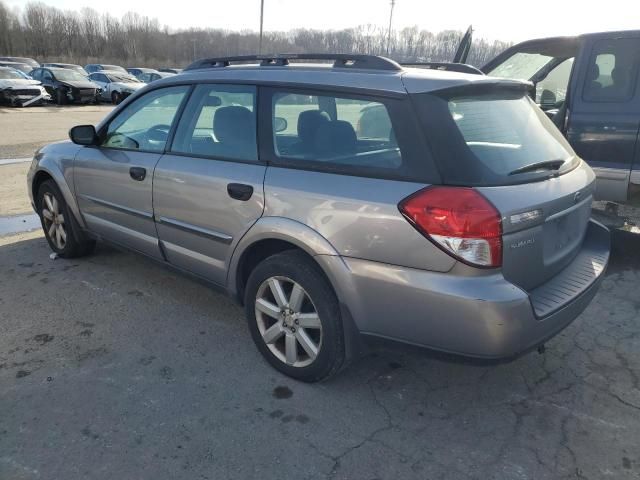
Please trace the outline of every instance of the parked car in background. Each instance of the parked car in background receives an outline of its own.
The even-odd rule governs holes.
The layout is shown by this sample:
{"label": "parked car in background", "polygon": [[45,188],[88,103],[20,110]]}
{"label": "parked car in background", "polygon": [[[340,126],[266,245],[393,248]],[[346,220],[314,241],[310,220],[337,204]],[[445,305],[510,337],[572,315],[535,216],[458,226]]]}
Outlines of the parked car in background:
{"label": "parked car in background", "polygon": [[69,69],[75,71],[80,74],[86,77],[88,74],[82,66],[74,64],[60,63],[44,63],[40,66],[44,67],[48,67]]}
{"label": "parked car in background", "polygon": [[73,70],[60,68],[45,68],[41,67],[31,71],[31,76],[36,80],[40,81],[44,87],[58,105],[63,105],[69,103],[99,103],[99,86],[89,80],[84,76]]}
{"label": "parked car in background", "polygon": [[[21,77],[28,80],[32,80],[32,78],[29,74],[24,72],[24,71],[16,69],[12,67],[6,67],[13,70],[18,73]],[[31,71],[28,72],[31,73]]]}
{"label": "parked car in background", "polygon": [[166,68],[159,68],[158,71],[161,72],[178,74],[182,72],[184,70],[180,68],[170,68],[164,67]]}
{"label": "parked car in background", "polygon": [[28,75],[33,69],[33,67],[28,64],[10,61],[0,61],[0,66],[12,68],[21,71],[26,74]]}
{"label": "parked car in background", "polygon": [[592,33],[578,36],[546,38],[528,41],[515,45],[499,55],[482,68],[483,73],[495,77],[525,79],[533,82],[535,89],[532,96],[562,132],[575,150],[593,169],[597,176],[596,199],[637,203],[640,199],[640,86],[639,82],[640,58],[640,30],[635,31]]}
{"label": "parked car in background", "polygon": [[150,83],[159,80],[163,78],[167,78],[175,75],[176,74],[165,72],[152,72],[150,73],[144,73],[140,74],[137,78],[141,81],[145,83]]}
{"label": "parked car in background", "polygon": [[158,72],[158,70],[150,68],[138,67],[131,67],[126,69],[128,73],[132,75],[137,78],[142,74],[145,73],[153,73]]}
{"label": "parked car in background", "polygon": [[116,105],[133,93],[146,85],[133,76],[128,74],[112,71],[99,71],[89,75],[89,79],[98,85],[101,89],[100,96],[100,100],[109,101]]}
{"label": "parked car in background", "polygon": [[39,104],[50,99],[50,96],[37,80],[30,79],[26,79],[19,71],[12,68],[4,67],[0,66],[0,103],[12,106],[26,106]]}
{"label": "parked car in background", "polygon": [[103,70],[116,71],[123,73],[129,73],[122,67],[117,65],[103,64],[89,64],[84,66],[84,69],[88,74]]}
{"label": "parked car in background", "polygon": [[25,63],[29,65],[33,68],[39,67],[40,65],[37,61],[31,58],[25,57],[0,56],[0,61],[6,61],[20,63]]}
{"label": "parked car in background", "polygon": [[[319,381],[337,373],[355,355],[360,335],[381,337],[465,356],[510,360],[542,344],[572,322],[587,306],[599,288],[610,254],[609,230],[590,219],[595,175],[528,95],[529,82],[431,70],[405,69],[389,59],[363,55],[298,54],[293,57],[214,58],[198,61],[174,78],[167,78],[138,91],[97,125],[79,125],[69,131],[72,142],[58,142],[37,151],[28,174],[28,190],[51,249],[64,259],[91,253],[96,239],[106,239],[218,285],[244,305],[249,329],[259,351],[278,371],[304,381]],[[363,117],[383,119],[384,129],[359,136],[357,127]]]}

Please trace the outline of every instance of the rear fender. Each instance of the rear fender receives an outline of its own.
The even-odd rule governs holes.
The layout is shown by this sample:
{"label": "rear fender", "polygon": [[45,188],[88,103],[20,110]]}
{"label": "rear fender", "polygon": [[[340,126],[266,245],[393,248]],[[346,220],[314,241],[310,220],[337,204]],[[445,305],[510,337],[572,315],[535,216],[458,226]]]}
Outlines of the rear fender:
{"label": "rear fender", "polygon": [[267,216],[259,219],[242,238],[238,243],[230,259],[227,277],[227,288],[230,294],[235,298],[237,294],[237,284],[238,268],[244,253],[252,246],[261,240],[282,240],[297,246],[311,256],[324,255],[337,256],[338,253],[328,240],[313,229],[297,221],[282,217],[273,217]]}

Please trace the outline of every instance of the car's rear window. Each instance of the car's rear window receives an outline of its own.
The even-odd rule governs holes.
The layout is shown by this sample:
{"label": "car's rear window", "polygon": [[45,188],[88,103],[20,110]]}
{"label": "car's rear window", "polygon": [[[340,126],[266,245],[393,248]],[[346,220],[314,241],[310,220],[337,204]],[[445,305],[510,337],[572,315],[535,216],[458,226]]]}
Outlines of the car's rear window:
{"label": "car's rear window", "polygon": [[[552,173],[562,173],[571,169],[575,162],[575,154],[571,147],[545,113],[537,107],[524,91],[494,91],[468,94],[462,91],[442,96],[419,94],[419,110],[425,123],[428,138],[433,149],[445,183],[477,186],[504,185],[544,179]],[[539,168],[530,167],[535,164],[541,164]]]}

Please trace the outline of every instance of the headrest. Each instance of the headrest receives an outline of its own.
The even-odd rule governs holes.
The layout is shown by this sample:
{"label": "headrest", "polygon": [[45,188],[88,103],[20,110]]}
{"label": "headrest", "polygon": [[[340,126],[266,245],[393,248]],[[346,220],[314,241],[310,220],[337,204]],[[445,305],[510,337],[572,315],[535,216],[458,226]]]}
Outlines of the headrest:
{"label": "headrest", "polygon": [[253,113],[245,107],[239,106],[227,106],[216,109],[213,120],[213,131],[217,140],[222,143],[228,143],[232,142],[237,143],[248,142],[255,143],[256,134],[255,133],[255,118]]}
{"label": "headrest", "polygon": [[315,136],[315,149],[319,156],[324,157],[332,157],[356,153],[357,139],[355,131],[351,123],[346,121],[336,120],[321,125],[318,130]]}
{"label": "headrest", "polygon": [[626,68],[622,67],[617,67],[612,69],[611,73],[611,77],[614,85],[626,85],[629,79],[629,72]]}
{"label": "headrest", "polygon": [[326,112],[318,110],[307,110],[300,113],[298,117],[297,130],[299,139],[306,144],[312,144],[319,127],[323,124],[330,122],[330,117]]}

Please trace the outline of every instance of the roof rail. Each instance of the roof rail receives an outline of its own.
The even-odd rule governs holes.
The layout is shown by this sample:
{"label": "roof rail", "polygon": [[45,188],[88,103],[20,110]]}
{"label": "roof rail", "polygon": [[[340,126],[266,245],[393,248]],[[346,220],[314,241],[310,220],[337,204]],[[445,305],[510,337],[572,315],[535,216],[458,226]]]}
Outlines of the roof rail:
{"label": "roof rail", "polygon": [[367,69],[378,70],[397,71],[402,70],[401,66],[393,60],[384,57],[372,55],[350,54],[310,54],[294,53],[292,54],[258,55],[252,55],[208,58],[197,60],[185,68],[185,70],[226,67],[234,63],[238,63],[259,62],[260,66],[284,66],[289,65],[290,61],[311,60],[334,60],[333,68],[340,68]]}
{"label": "roof rail", "polygon": [[450,71],[481,75],[485,75],[482,71],[471,65],[462,63],[442,62],[415,62],[413,63],[402,63],[402,67],[414,67],[426,69],[446,71]]}

